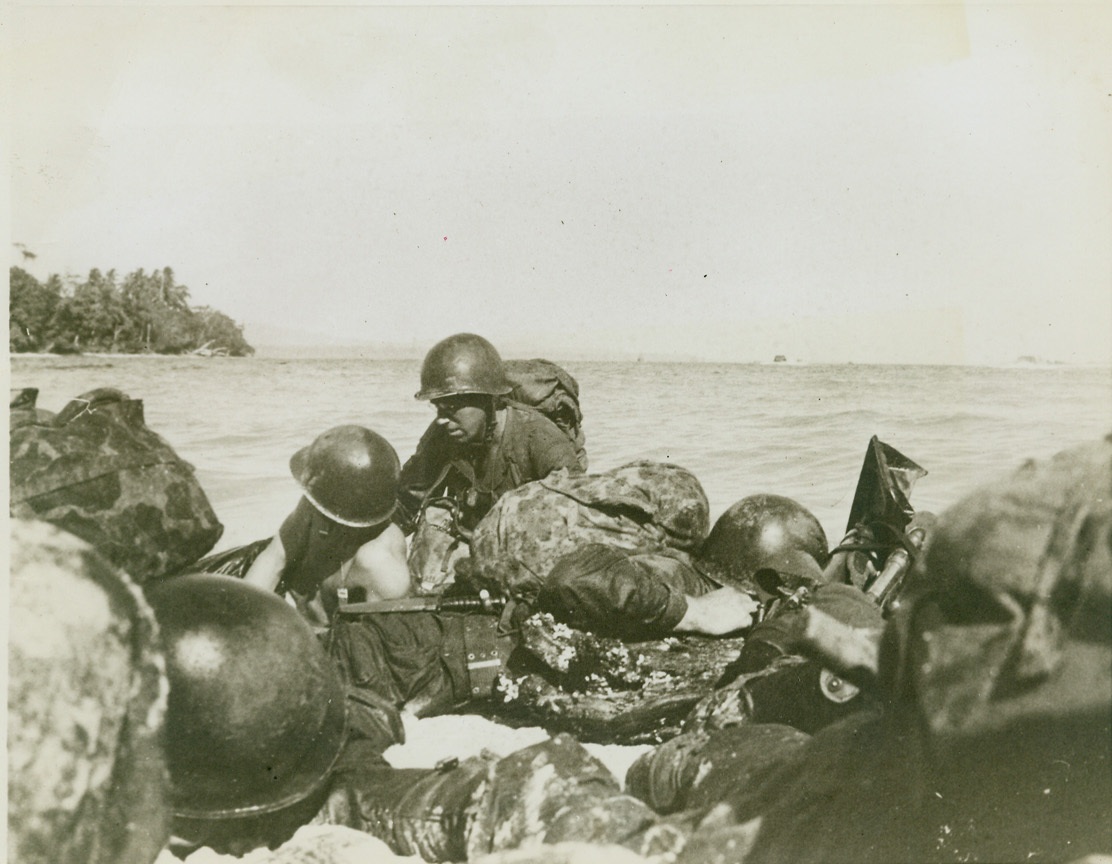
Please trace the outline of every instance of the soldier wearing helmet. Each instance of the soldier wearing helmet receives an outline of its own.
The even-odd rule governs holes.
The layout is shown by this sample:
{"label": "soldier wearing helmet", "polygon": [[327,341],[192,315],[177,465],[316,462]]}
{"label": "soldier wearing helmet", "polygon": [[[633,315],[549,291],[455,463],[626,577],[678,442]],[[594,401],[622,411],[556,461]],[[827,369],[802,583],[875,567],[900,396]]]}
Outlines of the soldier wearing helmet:
{"label": "soldier wearing helmet", "polygon": [[761,570],[770,568],[789,575],[821,581],[823,568],[829,557],[827,537],[821,524],[811,512],[792,499],[777,495],[759,494],[741,499],[726,510],[717,520],[700,551],[699,558],[702,569],[721,583],[752,591],[758,587],[756,576]]}
{"label": "soldier wearing helmet", "polygon": [[437,591],[453,579],[447,561],[464,555],[471,531],[499,497],[507,491],[563,468],[575,473],[581,472],[579,455],[567,434],[535,409],[505,399],[513,389],[496,348],[479,335],[463,333],[446,338],[429,349],[421,368],[421,387],[414,398],[431,402],[438,413],[401,471],[396,521],[408,533],[416,533],[411,545],[410,564],[425,591]]}
{"label": "soldier wearing helmet", "polygon": [[[646,806],[629,800],[606,768],[567,735],[543,742],[503,761],[486,754],[430,769],[393,769],[381,755],[387,746],[405,740],[400,718],[392,705],[350,684],[347,691],[308,625],[286,604],[272,594],[225,576],[198,573],[155,584],[147,595],[159,627],[169,689],[165,718],[165,760],[169,775],[168,802],[178,854],[206,845],[219,853],[242,855],[259,846],[277,847],[308,822],[345,825],[379,837],[400,855],[417,855],[429,861],[460,861],[493,851],[574,837],[602,842],[620,839],[653,818]],[[545,764],[547,783],[535,783],[536,764]],[[608,819],[586,817],[597,811],[613,815]],[[546,815],[524,820],[525,810]],[[584,838],[584,824],[593,824]]]}
{"label": "soldier wearing helmet", "polygon": [[721,636],[750,627],[758,611],[756,574],[770,569],[790,580],[820,581],[828,555],[826,536],[816,517],[799,503],[783,496],[760,494],[741,499],[724,512],[691,556],[643,550],[635,555],[624,549],[591,542],[557,559],[536,596],[536,605],[572,626],[636,641],[664,637],[673,632]]}
{"label": "soldier wearing helmet", "polygon": [[404,534],[390,520],[394,512],[400,464],[393,447],[379,434],[358,425],[343,425],[328,430],[292,456],[289,469],[305,493],[269,544],[259,553],[244,577],[249,582],[305,602],[309,616],[325,624],[338,603],[350,599],[393,599],[410,593]]}
{"label": "soldier wearing helmet", "polygon": [[157,583],[146,594],[159,624],[170,688],[165,725],[166,758],[170,779],[169,803],[174,819],[173,834],[184,841],[243,852],[262,842],[284,839],[319,807],[345,737],[345,701],[342,686],[306,623],[282,599],[227,576],[196,574]]}

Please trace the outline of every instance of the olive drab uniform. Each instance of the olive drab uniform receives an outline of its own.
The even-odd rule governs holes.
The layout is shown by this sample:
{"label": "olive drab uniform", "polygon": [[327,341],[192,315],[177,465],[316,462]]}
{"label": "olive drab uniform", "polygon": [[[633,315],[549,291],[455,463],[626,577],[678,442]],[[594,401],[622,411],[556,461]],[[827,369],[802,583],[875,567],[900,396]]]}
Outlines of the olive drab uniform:
{"label": "olive drab uniform", "polygon": [[140,583],[175,573],[210,550],[224,531],[190,464],[179,457],[165,440],[145,425],[143,403],[111,388],[100,388],[78,396],[54,417],[34,409],[34,395],[21,390],[11,417],[10,446],[10,514],[15,517],[44,519],[91,543],[98,551]]}
{"label": "olive drab uniform", "polygon": [[495,615],[415,611],[411,612],[383,612],[359,615],[340,614],[333,619],[326,646],[344,681],[350,686],[371,692],[417,716],[430,716],[449,713],[474,700],[490,697],[497,677],[513,649],[512,640],[503,634]]}
{"label": "olive drab uniform", "polygon": [[497,499],[507,491],[563,468],[579,472],[579,459],[567,435],[536,409],[508,402],[501,413],[504,420],[497,424],[490,439],[465,455],[453,443],[439,423],[431,424],[401,471],[396,519],[407,533],[415,533],[411,542],[410,567],[423,593],[436,593],[452,582],[454,562],[467,556],[471,532]]}
{"label": "olive drab uniform", "polygon": [[538,591],[532,605],[536,610],[552,614],[555,619],[579,630],[631,642],[641,642],[669,637],[687,612],[687,597],[698,597],[720,587],[695,567],[690,557],[676,550],[665,549],[650,553],[632,554],[604,544],[595,543],[580,547],[559,558]]}

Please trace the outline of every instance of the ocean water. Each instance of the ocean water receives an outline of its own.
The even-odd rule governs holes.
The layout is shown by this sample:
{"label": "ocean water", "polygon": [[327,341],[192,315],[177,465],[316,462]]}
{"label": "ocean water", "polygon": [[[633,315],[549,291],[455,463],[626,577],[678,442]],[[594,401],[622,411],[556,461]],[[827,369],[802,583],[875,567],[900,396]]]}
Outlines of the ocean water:
{"label": "ocean water", "polygon": [[[1045,458],[1062,449],[1112,432],[1112,369],[1056,366],[1012,368],[769,364],[765,365],[565,362],[579,382],[591,470],[603,470],[642,458],[673,462],[696,473],[707,492],[713,519],[736,499],[763,491],[797,498],[820,518],[832,543],[842,536],[867,439],[874,434],[929,470],[913,491],[912,502],[918,509],[940,511],[971,490],[1005,475],[1028,458]],[[344,423],[365,424],[389,438],[405,461],[434,413],[412,397],[418,386],[419,361],[163,357],[15,357],[11,358],[11,387],[38,387],[40,407],[58,411],[71,398],[96,387],[114,387],[144,401],[147,423],[192,463],[226,530],[217,550],[273,534],[300,494],[288,471],[288,458],[327,427]]]}

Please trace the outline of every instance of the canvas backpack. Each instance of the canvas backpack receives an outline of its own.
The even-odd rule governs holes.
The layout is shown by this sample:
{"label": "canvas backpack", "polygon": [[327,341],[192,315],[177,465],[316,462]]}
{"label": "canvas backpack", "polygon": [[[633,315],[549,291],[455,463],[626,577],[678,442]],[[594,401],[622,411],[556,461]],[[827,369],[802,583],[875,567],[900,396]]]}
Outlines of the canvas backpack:
{"label": "canvas backpack", "polygon": [[574,377],[556,363],[542,359],[506,361],[504,365],[507,378],[513,386],[509,399],[533,407],[542,413],[563,431],[575,446],[580,467],[586,472],[588,466],[578,384]]}

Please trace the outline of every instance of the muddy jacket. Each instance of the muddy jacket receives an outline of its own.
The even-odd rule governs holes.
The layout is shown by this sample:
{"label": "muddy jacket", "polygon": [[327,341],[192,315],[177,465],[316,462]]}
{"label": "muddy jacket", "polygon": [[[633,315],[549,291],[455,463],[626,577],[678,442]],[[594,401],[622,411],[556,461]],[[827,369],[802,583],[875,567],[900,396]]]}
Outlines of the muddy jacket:
{"label": "muddy jacket", "polygon": [[499,424],[490,441],[468,454],[454,444],[440,424],[432,422],[422,437],[413,456],[405,463],[401,472],[396,521],[408,534],[413,532],[423,504],[434,497],[451,496],[459,506],[461,524],[467,529],[473,528],[502,494],[525,483],[542,478],[561,467],[579,472],[579,461],[573,445],[565,433],[535,409],[508,402],[504,409],[504,421]]}

